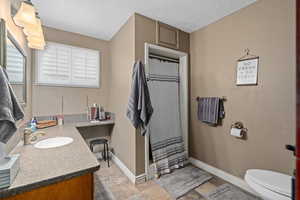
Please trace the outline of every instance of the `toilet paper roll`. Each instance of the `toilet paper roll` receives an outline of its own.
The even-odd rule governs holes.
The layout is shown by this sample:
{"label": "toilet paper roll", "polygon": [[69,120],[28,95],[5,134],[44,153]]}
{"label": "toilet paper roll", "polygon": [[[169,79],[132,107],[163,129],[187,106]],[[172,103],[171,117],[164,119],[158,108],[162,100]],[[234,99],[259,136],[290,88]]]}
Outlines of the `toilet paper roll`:
{"label": "toilet paper roll", "polygon": [[242,129],[235,128],[231,128],[231,132],[230,133],[231,135],[239,138],[243,137]]}

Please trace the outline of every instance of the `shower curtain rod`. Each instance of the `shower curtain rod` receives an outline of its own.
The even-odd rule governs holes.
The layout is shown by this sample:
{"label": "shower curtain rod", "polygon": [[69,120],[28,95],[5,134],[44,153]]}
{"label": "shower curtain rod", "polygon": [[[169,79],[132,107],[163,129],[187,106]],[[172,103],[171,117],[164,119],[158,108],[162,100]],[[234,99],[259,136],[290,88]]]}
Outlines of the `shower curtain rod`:
{"label": "shower curtain rod", "polygon": [[178,79],[164,79],[149,77],[147,77],[146,80],[149,81],[155,81],[170,82],[175,82],[180,83],[180,80]]}
{"label": "shower curtain rod", "polygon": [[158,59],[163,61],[167,61],[177,63],[179,64],[179,59],[173,58],[168,57],[155,54],[151,53],[149,54],[149,58],[153,58]]}

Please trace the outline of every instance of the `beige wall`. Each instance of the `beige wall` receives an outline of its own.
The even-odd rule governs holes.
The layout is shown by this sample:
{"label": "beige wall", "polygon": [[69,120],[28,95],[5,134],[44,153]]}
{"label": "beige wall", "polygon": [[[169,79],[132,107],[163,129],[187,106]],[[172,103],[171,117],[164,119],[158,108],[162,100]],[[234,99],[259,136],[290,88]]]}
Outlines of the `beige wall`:
{"label": "beige wall", "polygon": [[148,43],[156,44],[156,21],[152,19],[136,13],[134,14],[135,22],[135,59],[144,62],[144,51],[146,41]]}
{"label": "beige wall", "polygon": [[[290,174],[294,167],[293,155],[284,148],[284,144],[294,144],[295,132],[295,54],[295,0],[261,0],[256,3],[191,34],[191,121],[190,148],[191,156],[213,166],[235,175],[242,177],[247,169],[251,168],[270,169]],[[215,127],[207,126],[196,119],[196,113],[197,107],[195,99],[198,96],[227,96],[225,104],[226,115],[223,126]],[[260,56],[258,86],[235,86],[237,59],[244,55],[244,48],[249,48],[252,54]],[[248,130],[248,137],[246,141],[237,139],[229,135],[231,122],[242,121]]]}
{"label": "beige wall", "polygon": [[136,174],[135,157],[135,136],[136,136],[134,127],[130,123],[130,122],[126,117],[126,112],[128,101],[129,93],[131,86],[131,80],[132,68],[134,61],[134,19],[132,16],[115,35],[110,42],[110,61],[109,84],[109,101],[108,106],[110,111],[115,113],[116,117],[111,139],[112,139],[112,146],[113,146],[115,155],[126,165],[133,174]]}
{"label": "beige wall", "polygon": [[[13,21],[10,12],[10,0],[0,0],[0,18],[3,18],[6,22],[7,28],[8,30],[13,36],[20,45],[27,57],[27,100],[26,98],[27,103],[25,107],[24,108],[25,116],[25,120],[21,122],[18,124],[21,125],[23,124],[21,123],[31,118],[31,50],[27,47],[25,34],[24,36],[22,29],[16,26]],[[7,147],[7,151],[9,151],[19,142],[21,134],[15,134],[8,143]]]}
{"label": "beige wall", "polygon": [[[86,48],[94,49],[100,51],[100,59],[101,63],[100,70],[100,88],[83,88],[61,87],[56,87],[40,86],[36,85],[33,80],[33,87],[32,112],[34,116],[55,115],[61,113],[62,95],[64,98],[64,114],[73,114],[86,113],[87,95],[89,100],[89,104],[96,103],[102,105],[105,109],[107,108],[108,94],[108,88],[109,90],[108,81],[109,59],[109,42],[89,37],[74,33],[68,32],[46,27],[44,27],[45,40],[55,42]],[[35,73],[33,73],[33,77],[35,78]]]}

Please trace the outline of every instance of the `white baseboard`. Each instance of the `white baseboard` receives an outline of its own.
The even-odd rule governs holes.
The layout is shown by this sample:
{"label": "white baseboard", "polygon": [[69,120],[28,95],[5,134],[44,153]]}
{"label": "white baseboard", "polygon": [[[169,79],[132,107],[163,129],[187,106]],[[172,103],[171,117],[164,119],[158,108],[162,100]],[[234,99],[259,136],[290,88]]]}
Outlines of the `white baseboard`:
{"label": "white baseboard", "polygon": [[248,185],[244,180],[240,178],[230,174],[224,171],[207,164],[201,161],[191,157],[189,159],[192,164],[222,179],[246,191],[255,195],[257,195],[257,193],[251,189]]}
{"label": "white baseboard", "polygon": [[143,174],[136,176],[133,174],[121,160],[111,152],[110,151],[112,161],[119,167],[124,174],[128,177],[131,182],[135,184],[143,182],[145,182],[145,178],[146,178],[145,174]]}

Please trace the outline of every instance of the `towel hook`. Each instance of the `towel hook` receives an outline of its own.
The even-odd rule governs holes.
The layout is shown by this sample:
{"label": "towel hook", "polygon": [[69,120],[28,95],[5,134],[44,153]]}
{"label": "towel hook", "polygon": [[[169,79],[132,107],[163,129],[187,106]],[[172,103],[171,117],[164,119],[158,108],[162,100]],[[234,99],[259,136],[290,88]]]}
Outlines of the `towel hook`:
{"label": "towel hook", "polygon": [[243,51],[245,52],[247,56],[250,54],[250,50],[251,49],[247,48]]}

